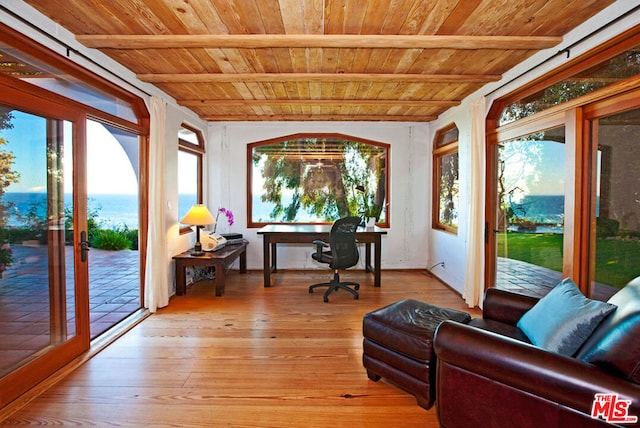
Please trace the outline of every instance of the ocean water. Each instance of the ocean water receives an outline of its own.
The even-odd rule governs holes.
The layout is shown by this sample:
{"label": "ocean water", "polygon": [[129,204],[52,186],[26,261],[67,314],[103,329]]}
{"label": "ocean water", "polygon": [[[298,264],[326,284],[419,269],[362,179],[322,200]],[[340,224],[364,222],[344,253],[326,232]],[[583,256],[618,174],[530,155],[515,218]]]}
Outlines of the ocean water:
{"label": "ocean water", "polygon": [[[134,194],[94,194],[88,196],[89,211],[97,213],[97,219],[103,227],[109,228],[126,226],[135,230],[139,227],[138,214],[138,196]],[[19,217],[26,215],[33,207],[37,207],[36,213],[41,216],[45,216],[46,204],[46,193],[28,193],[8,192],[1,198],[6,205],[9,201],[14,204],[8,222],[9,226],[19,227],[23,224]],[[181,195],[179,203],[180,207],[185,207],[185,213],[194,199],[195,195]],[[71,206],[71,194],[65,194],[65,207]]]}
{"label": "ocean water", "polygon": [[[88,196],[89,210],[97,212],[97,218],[106,227],[117,227],[126,226],[135,229],[139,227],[138,220],[138,196],[134,194],[94,194]],[[552,226],[562,226],[564,222],[564,197],[560,195],[528,195],[518,203],[514,205],[519,217],[540,224],[544,224]],[[15,206],[14,211],[10,216],[8,224],[12,226],[18,226],[22,224],[17,214],[25,215],[34,204],[38,206],[40,215],[44,215],[46,199],[46,193],[6,193],[3,197],[3,203],[12,202]],[[268,221],[272,206],[261,202],[258,196],[253,199],[254,208],[260,221]],[[186,212],[195,198],[195,195],[181,195],[179,204]],[[310,221],[305,213],[301,213],[297,221]],[[71,195],[65,195],[65,205],[70,205]]]}
{"label": "ocean water", "polygon": [[527,195],[518,203],[512,204],[512,208],[515,210],[518,217],[539,224],[552,225],[556,226],[563,225],[564,221],[564,195]]}

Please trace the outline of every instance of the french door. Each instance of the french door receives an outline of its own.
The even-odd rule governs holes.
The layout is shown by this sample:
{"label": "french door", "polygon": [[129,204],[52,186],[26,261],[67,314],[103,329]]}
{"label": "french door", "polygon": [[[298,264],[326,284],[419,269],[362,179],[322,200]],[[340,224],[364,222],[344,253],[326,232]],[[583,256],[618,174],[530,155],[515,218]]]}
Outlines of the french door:
{"label": "french door", "polygon": [[632,279],[640,275],[640,176],[636,173],[640,168],[640,90],[634,90],[570,109],[523,121],[523,125],[506,127],[489,136],[488,159],[486,226],[486,285],[531,294],[549,289],[569,275],[589,297],[606,300]]}
{"label": "french door", "polygon": [[88,290],[87,221],[85,119],[83,114],[60,104],[0,85],[0,200],[0,307],[0,409],[90,347]]}

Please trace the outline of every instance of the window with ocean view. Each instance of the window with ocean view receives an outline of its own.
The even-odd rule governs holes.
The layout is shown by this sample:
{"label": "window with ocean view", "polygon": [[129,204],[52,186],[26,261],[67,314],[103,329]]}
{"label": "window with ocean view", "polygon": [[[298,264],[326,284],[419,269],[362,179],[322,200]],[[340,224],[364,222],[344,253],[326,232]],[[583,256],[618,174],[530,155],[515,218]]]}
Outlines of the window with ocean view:
{"label": "window with ocean view", "polygon": [[497,208],[497,252],[498,258],[497,281],[513,281],[517,271],[523,267],[522,262],[537,267],[540,273],[538,277],[542,284],[554,285],[560,280],[563,264],[563,243],[565,188],[564,178],[565,166],[565,135],[564,126],[539,132],[498,144]]}
{"label": "window with ocean view", "polygon": [[488,168],[486,285],[521,292],[541,295],[564,277],[571,277],[588,297],[605,300],[640,274],[640,194],[637,173],[640,163],[640,88],[637,83],[640,76],[640,33],[637,28],[624,34],[612,44],[604,44],[574,58],[531,83],[493,102],[487,117]]}
{"label": "window with ocean view", "polygon": [[2,77],[0,81],[0,266],[0,325],[7,326],[0,340],[0,387],[9,403],[90,348],[90,342],[141,308],[143,288],[140,272],[146,241],[138,241],[139,230],[146,236],[146,222],[140,222],[140,213],[147,219],[147,207],[140,205],[140,185],[147,173],[142,157],[148,153],[149,115],[144,100],[94,73],[72,63],[68,58],[42,46],[6,26],[0,26]]}

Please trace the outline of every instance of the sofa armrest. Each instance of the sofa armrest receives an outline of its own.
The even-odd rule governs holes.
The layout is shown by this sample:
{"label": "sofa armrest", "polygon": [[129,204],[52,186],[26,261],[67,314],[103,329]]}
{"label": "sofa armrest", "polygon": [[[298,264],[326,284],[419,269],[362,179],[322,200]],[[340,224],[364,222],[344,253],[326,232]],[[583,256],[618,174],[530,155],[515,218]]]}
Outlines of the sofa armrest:
{"label": "sofa armrest", "polygon": [[538,298],[515,293],[503,290],[493,288],[489,288],[486,292],[483,304],[483,318],[492,320],[512,325],[516,325],[521,316],[534,306],[538,302]]}
{"label": "sofa armrest", "polygon": [[[552,353],[523,342],[463,324],[445,321],[438,327],[434,340],[434,349],[437,356],[438,372],[441,364],[446,364],[460,368],[463,372],[470,372],[487,379],[491,382],[497,382],[519,390],[528,392],[534,396],[569,407],[583,413],[590,414],[595,393],[617,393],[622,398],[631,400],[630,414],[640,415],[640,386],[607,373],[597,367],[563,355]],[[441,379],[438,373],[438,382],[446,382],[446,379]]]}

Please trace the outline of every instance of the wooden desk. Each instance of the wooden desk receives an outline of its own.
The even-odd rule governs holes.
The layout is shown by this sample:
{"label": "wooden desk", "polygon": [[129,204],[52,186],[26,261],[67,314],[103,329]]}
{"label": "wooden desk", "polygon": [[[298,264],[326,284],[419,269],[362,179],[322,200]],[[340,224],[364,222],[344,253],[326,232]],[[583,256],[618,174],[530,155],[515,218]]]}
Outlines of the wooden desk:
{"label": "wooden desk", "polygon": [[192,250],[184,252],[173,257],[175,261],[176,295],[182,295],[186,294],[186,266],[215,266],[215,277],[214,281],[216,296],[221,296],[224,294],[226,271],[229,265],[239,257],[240,273],[246,273],[246,250],[248,243],[244,242],[239,244],[227,245],[218,251],[206,252],[201,256],[195,256],[191,255]]}
{"label": "wooden desk", "polygon": [[[318,239],[329,243],[331,225],[268,225],[258,230],[258,234],[263,236],[264,284],[265,287],[270,287],[271,273],[277,272],[277,258],[276,243],[305,243],[312,247],[312,241]],[[366,229],[358,228],[356,235],[356,239],[358,243],[365,243],[365,268],[367,272],[372,272],[374,276],[374,285],[379,288],[381,284],[381,236],[387,233],[386,230],[375,227]],[[374,263],[371,267],[371,244],[374,244]]]}

